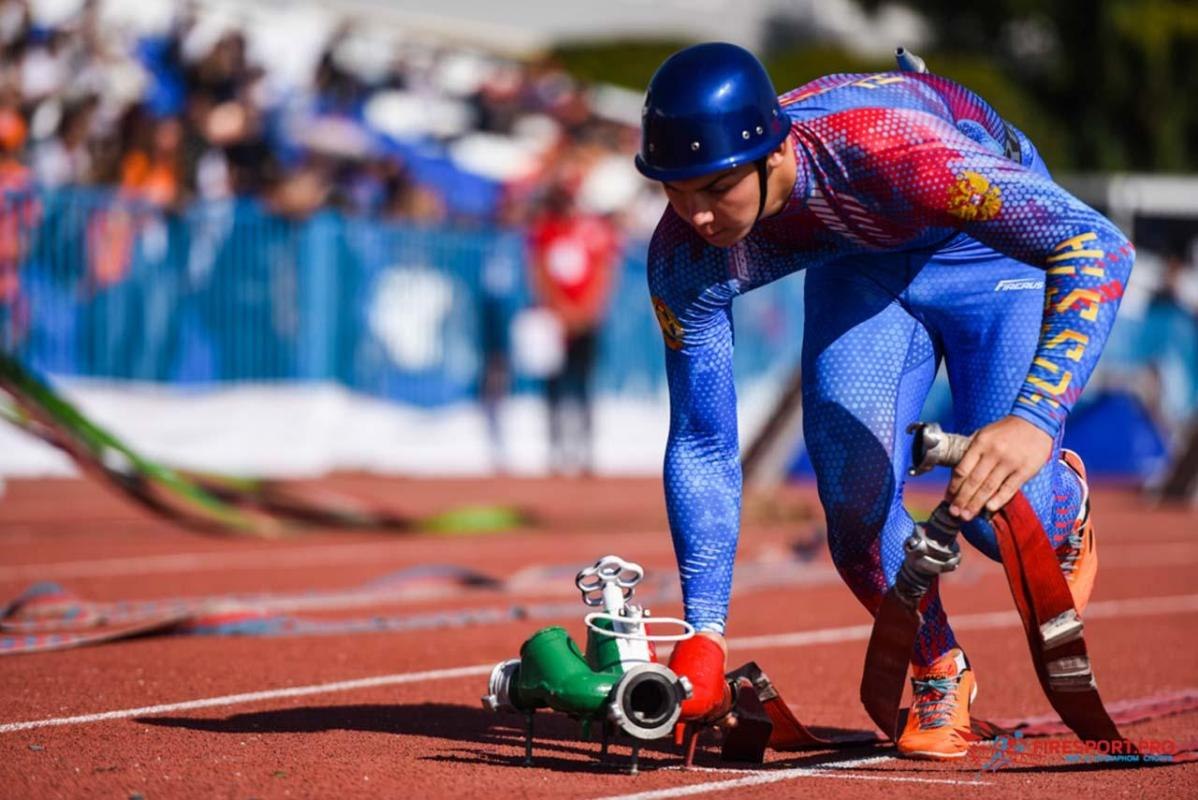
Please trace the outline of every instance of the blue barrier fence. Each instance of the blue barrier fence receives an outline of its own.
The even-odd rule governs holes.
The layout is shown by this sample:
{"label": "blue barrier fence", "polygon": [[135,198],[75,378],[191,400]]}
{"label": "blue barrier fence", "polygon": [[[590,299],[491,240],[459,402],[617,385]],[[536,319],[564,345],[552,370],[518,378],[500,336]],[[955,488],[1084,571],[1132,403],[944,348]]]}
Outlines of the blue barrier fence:
{"label": "blue barrier fence", "polygon": [[[2,344],[35,368],[54,374],[197,385],[246,381],[336,381],[363,393],[428,407],[474,398],[486,347],[503,347],[511,318],[528,304],[524,234],[513,230],[424,228],[348,217],[330,211],[302,220],[283,219],[250,200],[197,203],[178,214],[132,204],[107,191],[76,189],[6,196],[0,206],[0,235],[19,238],[18,288],[0,302]],[[644,243],[628,247],[602,336],[597,381],[600,391],[638,395],[660,392],[664,379],[662,345],[645,286]],[[744,380],[796,364],[801,341],[802,281],[792,279],[752,294],[737,304],[738,370]],[[534,385],[522,378],[516,390]]]}

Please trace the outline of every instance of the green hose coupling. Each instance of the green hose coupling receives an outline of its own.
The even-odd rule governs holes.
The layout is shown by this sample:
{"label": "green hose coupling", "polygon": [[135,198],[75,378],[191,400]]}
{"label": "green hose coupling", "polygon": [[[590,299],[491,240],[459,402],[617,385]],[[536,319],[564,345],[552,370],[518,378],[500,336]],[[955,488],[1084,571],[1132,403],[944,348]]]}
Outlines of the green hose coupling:
{"label": "green hose coupling", "polygon": [[508,710],[527,713],[542,708],[549,708],[586,719],[608,719],[627,734],[639,739],[655,739],[669,734],[678,718],[682,702],[687,696],[687,688],[668,668],[656,663],[635,664],[626,670],[618,661],[605,669],[593,670],[574,641],[561,626],[542,628],[522,645],[520,659],[502,662],[493,670],[484,704],[493,711]]}
{"label": "green hose coupling", "polygon": [[600,671],[593,670],[575,642],[561,626],[542,628],[525,642],[521,649],[521,668],[511,695],[514,705],[523,710],[543,707],[583,716],[597,716],[623,672],[617,664],[614,668]]}
{"label": "green hose coupling", "polygon": [[492,671],[483,705],[493,711],[508,711],[528,714],[530,731],[532,715],[538,708],[551,708],[588,722],[601,719],[638,740],[652,740],[668,735],[681,714],[681,703],[692,693],[689,683],[655,660],[652,642],[681,641],[694,635],[693,627],[681,619],[653,618],[655,623],[679,625],[683,630],[680,634],[649,634],[646,629],[649,611],[631,603],[635,587],[645,576],[642,566],[609,554],[578,573],[575,580],[585,606],[602,610],[589,612],[583,620],[588,629],[585,655],[561,626],[542,628],[522,645],[520,658],[501,662]]}

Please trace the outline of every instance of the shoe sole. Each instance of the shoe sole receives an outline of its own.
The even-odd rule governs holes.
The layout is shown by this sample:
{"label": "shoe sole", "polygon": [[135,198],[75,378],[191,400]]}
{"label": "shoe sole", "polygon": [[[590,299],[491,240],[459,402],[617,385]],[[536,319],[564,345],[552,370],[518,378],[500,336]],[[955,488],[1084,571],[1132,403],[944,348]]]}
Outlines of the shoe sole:
{"label": "shoe sole", "polygon": [[968,750],[959,753],[949,754],[940,753],[933,751],[926,751],[900,752],[901,757],[917,760],[942,761],[947,761],[960,759],[966,757]]}

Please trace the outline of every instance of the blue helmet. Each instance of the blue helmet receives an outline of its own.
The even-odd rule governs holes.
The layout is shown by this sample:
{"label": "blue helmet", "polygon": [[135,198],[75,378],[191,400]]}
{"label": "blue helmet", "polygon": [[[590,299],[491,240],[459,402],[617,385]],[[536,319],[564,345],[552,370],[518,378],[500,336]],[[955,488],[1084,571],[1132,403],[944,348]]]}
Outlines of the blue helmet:
{"label": "blue helmet", "polygon": [[648,178],[661,181],[683,180],[763,159],[787,137],[790,123],[782,111],[769,75],[755,56],[743,48],[729,43],[706,43],[686,48],[670,56],[657,70],[649,84],[642,113],[642,146],[634,161],[639,171]]}

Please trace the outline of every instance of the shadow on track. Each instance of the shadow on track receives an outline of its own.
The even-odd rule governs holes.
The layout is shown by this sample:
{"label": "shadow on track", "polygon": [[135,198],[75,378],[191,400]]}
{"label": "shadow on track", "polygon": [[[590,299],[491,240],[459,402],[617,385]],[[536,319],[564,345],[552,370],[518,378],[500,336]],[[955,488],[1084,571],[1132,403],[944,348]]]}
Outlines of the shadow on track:
{"label": "shadow on track", "polygon": [[[452,763],[470,763],[523,767],[523,718],[513,714],[495,714],[480,708],[440,703],[400,705],[370,704],[319,706],[241,713],[222,718],[156,716],[139,718],[135,721],[147,725],[229,734],[278,734],[315,733],[338,730],[438,738],[452,742],[482,745],[486,748],[454,748],[439,754],[424,756],[424,760]],[[535,723],[534,766],[555,771],[613,771],[627,765],[631,740],[625,737],[613,741],[607,762],[598,761],[599,746],[597,726],[591,741],[582,740],[580,723],[561,714],[537,713]],[[828,761],[830,754],[823,751],[763,766],[720,761],[716,739],[708,734],[696,759],[697,766],[734,768],[816,766]],[[681,765],[680,753],[669,737],[642,744],[641,768],[647,770]],[[817,733],[824,736],[861,732],[822,727]],[[858,755],[874,752],[871,746],[852,749]],[[844,759],[847,751],[841,751],[831,756]]]}
{"label": "shadow on track", "polygon": [[[484,745],[489,749],[454,749],[444,754],[423,757],[431,761],[523,766],[523,717],[510,714],[496,714],[482,709],[450,704],[423,703],[406,705],[365,704],[306,707],[236,714],[222,718],[186,717],[143,717],[135,720],[142,724],[228,734],[276,734],[315,733],[338,730],[440,738],[448,741]],[[535,762],[538,767],[564,771],[608,769],[627,761],[629,739],[614,741],[611,760],[606,764],[598,762],[599,743],[597,735],[589,742],[583,740],[579,723],[561,714],[537,713],[535,720]],[[642,758],[646,769],[671,762],[678,757],[669,738],[644,745]],[[659,758],[645,758],[653,753]]]}
{"label": "shadow on track", "polygon": [[[522,738],[522,718],[514,715],[503,715],[461,705],[434,703],[402,705],[373,704],[314,706],[234,714],[223,718],[155,716],[138,718],[138,722],[149,725],[182,728],[221,733],[309,733],[334,730],[341,730],[437,737],[457,741],[504,741]],[[538,714],[536,718],[537,739],[574,740],[579,738],[578,724],[561,715]]]}

